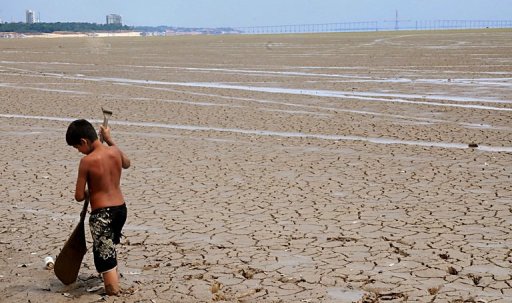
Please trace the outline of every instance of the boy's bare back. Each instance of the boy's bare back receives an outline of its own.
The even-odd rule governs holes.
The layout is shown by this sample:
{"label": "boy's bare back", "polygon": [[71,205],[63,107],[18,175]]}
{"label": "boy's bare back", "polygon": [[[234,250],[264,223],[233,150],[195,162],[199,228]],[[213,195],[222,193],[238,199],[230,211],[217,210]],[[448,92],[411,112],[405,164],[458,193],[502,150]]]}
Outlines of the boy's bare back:
{"label": "boy's bare back", "polygon": [[100,208],[122,205],[125,201],[120,187],[121,169],[130,167],[130,161],[126,156],[113,142],[110,136],[110,129],[101,127],[100,132],[108,146],[103,145],[98,139],[90,143],[89,149],[85,151],[86,156],[82,158],[80,162],[75,195],[76,200],[81,201],[85,198],[87,185],[90,197],[91,209],[94,210]]}
{"label": "boy's bare back", "polygon": [[79,171],[84,170],[90,196],[91,210],[105,207],[121,205],[125,202],[120,187],[120,183],[122,164],[120,153],[117,147],[109,147],[101,146],[83,158],[80,162]]}

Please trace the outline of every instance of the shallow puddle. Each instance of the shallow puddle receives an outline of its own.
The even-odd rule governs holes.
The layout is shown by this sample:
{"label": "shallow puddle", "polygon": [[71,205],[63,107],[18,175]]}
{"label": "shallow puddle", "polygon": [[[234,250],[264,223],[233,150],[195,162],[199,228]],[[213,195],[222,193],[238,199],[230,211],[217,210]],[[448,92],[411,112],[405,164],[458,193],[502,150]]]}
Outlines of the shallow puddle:
{"label": "shallow puddle", "polygon": [[359,300],[363,297],[364,293],[363,291],[351,289],[343,288],[329,288],[328,291],[328,296],[333,299],[338,301],[335,302],[355,302]]}

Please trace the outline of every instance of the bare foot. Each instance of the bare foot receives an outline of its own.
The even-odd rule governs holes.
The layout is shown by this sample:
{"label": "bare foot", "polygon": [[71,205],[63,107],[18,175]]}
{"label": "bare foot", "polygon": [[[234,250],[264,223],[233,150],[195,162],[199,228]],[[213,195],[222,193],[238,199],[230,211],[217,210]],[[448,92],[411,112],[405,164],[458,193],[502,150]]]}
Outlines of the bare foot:
{"label": "bare foot", "polygon": [[112,296],[118,296],[120,293],[120,288],[115,286],[111,284],[107,284],[109,285],[105,285],[105,290],[107,295]]}

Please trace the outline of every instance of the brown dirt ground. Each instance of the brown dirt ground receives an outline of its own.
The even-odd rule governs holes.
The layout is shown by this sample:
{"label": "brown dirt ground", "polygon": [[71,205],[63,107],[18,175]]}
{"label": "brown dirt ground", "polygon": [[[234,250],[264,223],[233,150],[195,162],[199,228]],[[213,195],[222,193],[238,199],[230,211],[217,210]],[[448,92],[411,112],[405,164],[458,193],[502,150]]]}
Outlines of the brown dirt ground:
{"label": "brown dirt ground", "polygon": [[[5,39],[0,42],[0,185],[0,302],[203,302],[216,301],[271,302],[511,302],[512,207],[511,192],[512,30],[477,30],[467,31],[381,32],[302,35],[206,36],[115,38]],[[78,219],[81,204],[72,201],[79,154],[65,144],[64,133],[70,120],[83,117],[101,123],[101,106],[113,110],[113,135],[132,160],[133,167],[123,173],[123,187],[129,210],[124,239],[118,249],[124,294],[119,297],[102,297],[102,289],[87,291],[103,284],[95,272],[91,253],[86,254],[78,282],[65,288],[43,264],[45,256],[56,256]]]}

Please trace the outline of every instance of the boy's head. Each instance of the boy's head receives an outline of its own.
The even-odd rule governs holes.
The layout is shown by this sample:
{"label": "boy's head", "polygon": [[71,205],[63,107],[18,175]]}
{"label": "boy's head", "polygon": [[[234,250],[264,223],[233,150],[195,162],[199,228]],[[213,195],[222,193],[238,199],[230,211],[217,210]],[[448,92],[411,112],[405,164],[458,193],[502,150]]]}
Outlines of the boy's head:
{"label": "boy's head", "polygon": [[98,139],[98,136],[94,128],[91,123],[84,119],[80,119],[72,122],[68,127],[66,134],[66,141],[68,145],[73,146],[82,145],[81,139],[88,139],[91,143]]}

